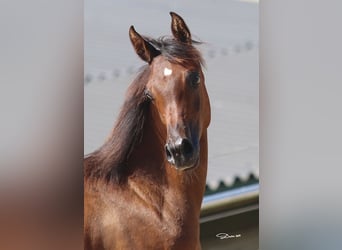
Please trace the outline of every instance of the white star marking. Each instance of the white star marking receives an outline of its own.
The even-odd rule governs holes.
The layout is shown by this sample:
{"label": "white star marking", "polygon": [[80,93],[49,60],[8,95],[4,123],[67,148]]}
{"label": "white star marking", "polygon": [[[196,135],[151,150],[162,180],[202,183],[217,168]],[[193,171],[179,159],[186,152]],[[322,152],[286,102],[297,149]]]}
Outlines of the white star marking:
{"label": "white star marking", "polygon": [[166,67],[165,69],[164,67],[164,76],[168,76],[172,74],[172,70]]}

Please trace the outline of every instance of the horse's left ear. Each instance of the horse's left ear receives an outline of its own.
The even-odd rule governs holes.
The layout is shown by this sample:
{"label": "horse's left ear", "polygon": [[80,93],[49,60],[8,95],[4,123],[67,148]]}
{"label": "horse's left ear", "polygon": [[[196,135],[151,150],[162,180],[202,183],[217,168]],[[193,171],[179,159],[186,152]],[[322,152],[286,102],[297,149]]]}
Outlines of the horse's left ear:
{"label": "horse's left ear", "polygon": [[189,29],[183,19],[177,14],[173,12],[170,12],[170,13],[172,20],[171,24],[171,28],[173,35],[177,40],[181,42],[190,44],[192,43],[191,34]]}
{"label": "horse's left ear", "polygon": [[157,50],[148,42],[138,33],[135,30],[133,26],[131,26],[129,30],[129,36],[133,46],[136,52],[141,59],[149,63],[149,64],[152,62],[153,58],[159,55],[161,53]]}

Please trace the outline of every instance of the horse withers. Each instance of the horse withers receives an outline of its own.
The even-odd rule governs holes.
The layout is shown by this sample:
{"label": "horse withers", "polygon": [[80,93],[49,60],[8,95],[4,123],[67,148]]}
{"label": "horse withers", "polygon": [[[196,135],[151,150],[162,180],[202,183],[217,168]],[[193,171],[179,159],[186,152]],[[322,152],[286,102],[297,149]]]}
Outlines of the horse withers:
{"label": "horse withers", "polygon": [[199,228],[200,208],[205,188],[207,169],[207,131],[210,121],[210,105],[202,70],[203,60],[199,52],[194,46],[190,31],[182,18],[171,11],[171,29],[173,36],[154,39],[142,36],[131,26],[129,30],[129,36],[135,51],[139,57],[147,63],[129,87],[124,104],[111,134],[103,145],[84,159],[84,237],[85,249],[200,249]]}

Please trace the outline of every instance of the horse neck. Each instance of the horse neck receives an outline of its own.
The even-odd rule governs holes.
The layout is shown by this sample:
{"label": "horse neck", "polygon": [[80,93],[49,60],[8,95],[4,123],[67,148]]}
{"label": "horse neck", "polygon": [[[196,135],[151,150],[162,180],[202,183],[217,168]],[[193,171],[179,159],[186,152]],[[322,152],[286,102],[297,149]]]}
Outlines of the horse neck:
{"label": "horse neck", "polygon": [[150,110],[145,123],[143,137],[141,142],[133,152],[130,160],[130,164],[135,164],[134,172],[131,176],[130,181],[132,186],[143,188],[149,199],[157,199],[147,201],[159,208],[168,211],[174,209],[181,212],[186,217],[192,217],[198,225],[198,219],[206,181],[207,165],[207,134],[205,129],[200,141],[201,153],[200,165],[195,169],[187,171],[181,171],[177,170],[167,162],[165,153],[166,131],[160,120],[159,115],[151,104]]}

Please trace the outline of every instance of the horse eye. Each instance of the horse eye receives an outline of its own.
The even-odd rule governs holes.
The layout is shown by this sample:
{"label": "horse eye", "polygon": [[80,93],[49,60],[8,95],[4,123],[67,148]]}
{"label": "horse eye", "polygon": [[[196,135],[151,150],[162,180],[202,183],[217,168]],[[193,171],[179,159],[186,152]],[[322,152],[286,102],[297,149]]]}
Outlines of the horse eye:
{"label": "horse eye", "polygon": [[191,86],[191,87],[195,88],[199,86],[197,85],[199,85],[201,80],[200,77],[200,76],[198,72],[191,72],[190,74],[189,72],[188,78],[189,79],[187,79],[189,83]]}
{"label": "horse eye", "polygon": [[144,91],[145,96],[150,100],[153,100],[153,97],[150,91],[146,89]]}

